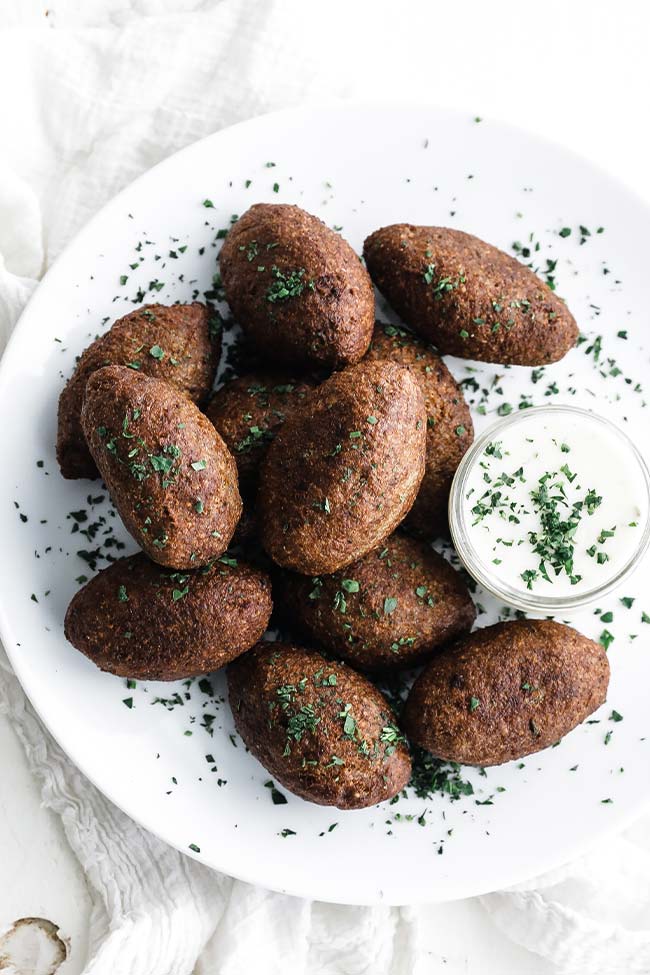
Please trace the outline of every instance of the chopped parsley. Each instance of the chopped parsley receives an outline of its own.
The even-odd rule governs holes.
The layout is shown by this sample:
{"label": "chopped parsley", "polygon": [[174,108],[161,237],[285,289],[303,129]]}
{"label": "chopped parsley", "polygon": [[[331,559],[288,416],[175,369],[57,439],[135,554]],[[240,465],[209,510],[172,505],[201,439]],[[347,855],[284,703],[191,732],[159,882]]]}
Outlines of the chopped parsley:
{"label": "chopped parsley", "polygon": [[465,284],[466,278],[463,271],[459,272],[455,279],[449,276],[436,277],[435,263],[427,264],[423,273],[423,278],[426,284],[432,287],[433,296],[437,300],[441,300],[444,295],[458,288],[460,284]]}
{"label": "chopped parsley", "polygon": [[273,280],[266,292],[266,300],[271,303],[276,303],[300,296],[307,287],[311,291],[315,290],[315,285],[313,281],[304,281],[305,268],[282,270],[274,264],[271,269],[271,273]]}

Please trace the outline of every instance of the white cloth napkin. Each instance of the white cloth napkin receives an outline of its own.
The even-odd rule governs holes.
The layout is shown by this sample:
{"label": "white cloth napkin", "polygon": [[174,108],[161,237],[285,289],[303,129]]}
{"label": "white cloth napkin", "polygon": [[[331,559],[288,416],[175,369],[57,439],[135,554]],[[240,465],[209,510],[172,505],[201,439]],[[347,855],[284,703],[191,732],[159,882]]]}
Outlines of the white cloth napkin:
{"label": "white cloth napkin", "polygon": [[[377,41],[396,38],[388,0],[352,3],[334,0],[318,7],[303,0],[61,0],[46,13],[39,0],[17,0],[0,10],[0,24],[16,26],[0,34],[0,131],[3,135],[0,163],[0,349],[44,270],[88,216],[134,177],[175,150],[234,121],[311,97],[367,94],[366,72],[377,57]],[[440,908],[352,908],[314,903],[267,892],[217,874],[165,846],[130,821],[84,779],[40,725],[0,649],[0,706],[10,717],[24,745],[31,768],[41,781],[43,802],[60,815],[71,847],[86,873],[93,896],[88,975],[242,975],[249,972],[322,975],[415,975],[436,970],[445,959],[438,948],[451,915]],[[462,938],[472,939],[472,925],[494,923],[508,938],[540,956],[536,972],[569,975],[630,975],[650,972],[650,825],[647,821],[576,864],[513,890],[480,898],[481,919],[469,908],[463,918]],[[407,0],[401,4],[401,18],[420,18],[423,9]],[[506,966],[491,962],[489,972],[505,972]]]}

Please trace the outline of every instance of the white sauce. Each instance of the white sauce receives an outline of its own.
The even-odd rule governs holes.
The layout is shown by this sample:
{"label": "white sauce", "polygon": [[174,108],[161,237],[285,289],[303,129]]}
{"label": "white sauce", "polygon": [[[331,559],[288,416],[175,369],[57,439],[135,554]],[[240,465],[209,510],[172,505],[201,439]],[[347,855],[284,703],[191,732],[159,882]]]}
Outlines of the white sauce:
{"label": "white sauce", "polygon": [[628,563],[640,545],[648,516],[648,496],[642,468],[626,440],[593,416],[560,412],[553,414],[522,413],[517,422],[503,428],[475,459],[468,474],[462,500],[467,534],[482,568],[496,584],[505,584],[516,590],[554,598],[579,595],[607,583]]}

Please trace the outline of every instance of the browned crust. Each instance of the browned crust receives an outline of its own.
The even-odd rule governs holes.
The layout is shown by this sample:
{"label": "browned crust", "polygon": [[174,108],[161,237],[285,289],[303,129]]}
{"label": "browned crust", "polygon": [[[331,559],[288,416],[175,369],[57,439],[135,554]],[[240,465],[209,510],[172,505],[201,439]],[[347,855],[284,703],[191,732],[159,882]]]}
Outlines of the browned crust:
{"label": "browned crust", "polygon": [[365,240],[364,256],[373,281],[405,322],[438,348],[441,353],[491,362],[535,366],[560,360],[576,343],[579,334],[576,322],[563,301],[528,268],[509,255],[476,237],[454,229],[397,224],[377,230]]}
{"label": "browned crust", "polygon": [[405,524],[409,529],[429,538],[448,533],[447,507],[452,478],[462,457],[473,441],[473,426],[470,412],[460,388],[442,360],[430,346],[402,328],[378,322],[365,360],[387,359],[402,365],[412,373],[423,393],[427,415],[427,432],[425,472],[420,489]]}
{"label": "browned crust", "polygon": [[213,426],[188,397],[176,387],[162,380],[147,377],[123,366],[108,366],[97,371],[88,379],[82,412],[82,426],[93,457],[127,529],[152,559],[163,565],[184,569],[198,567],[221,555],[227,548],[241,513],[242,505],[238,489],[235,462]]}
{"label": "browned crust", "polygon": [[584,720],[605,701],[609,678],[609,663],[603,647],[569,627],[551,621],[522,620],[502,623],[478,630],[448,648],[432,661],[412,686],[402,717],[402,724],[410,739],[442,759],[478,766],[497,765],[541,750],[556,742]]}
{"label": "browned crust", "polygon": [[68,640],[104,671],[129,678],[170,681],[208,673],[222,667],[257,642],[266,629],[272,608],[270,579],[265,574],[244,563],[229,558],[227,564],[219,560],[211,567],[190,572],[168,571],[140,554],[118,560],[100,572],[77,593],[69,605],[65,619],[65,634]]}
{"label": "browned crust", "polygon": [[274,589],[279,604],[289,624],[295,626],[310,643],[345,659],[354,666],[373,671],[407,668],[422,662],[433,655],[446,643],[471,629],[477,612],[461,576],[446,561],[425,543],[396,533],[390,536],[381,546],[358,561],[334,574],[312,578],[284,572]]}
{"label": "browned crust", "polygon": [[285,374],[254,372],[231,380],[216,392],[204,411],[223,439],[236,461],[240,484],[244,490],[250,490],[256,486],[259,466],[269,444],[288,416],[301,405],[306,395],[312,387],[312,383],[295,379]]}
{"label": "browned crust", "polygon": [[[196,403],[205,399],[212,385],[221,350],[221,332],[211,326],[211,311],[203,304],[197,302],[187,305],[166,306],[154,304],[144,306],[117,320],[108,332],[95,340],[82,354],[71,377],[60,395],[58,411],[57,457],[64,478],[97,478],[98,473],[84,438],[80,417],[86,383],[92,373],[102,366],[131,364],[147,375],[172,382],[187,393]],[[164,351],[162,357],[151,354],[151,349]]]}
{"label": "browned crust", "polygon": [[[411,762],[387,701],[368,680],[343,664],[329,662],[319,654],[288,644],[262,643],[230,665],[227,672],[230,703],[237,730],[252,753],[278,782],[293,793],[315,803],[346,809],[364,808],[393,797],[406,786],[410,778]],[[398,741],[388,741],[392,734],[383,729],[395,730]]]}
{"label": "browned crust", "polygon": [[[360,360],[368,347],[374,323],[374,295],[370,279],[359,258],[346,241],[317,218],[296,206],[258,204],[251,207],[237,222],[229,233],[221,251],[219,261],[225,293],[235,318],[260,352],[274,361],[303,368],[313,365],[337,369]],[[278,274],[289,276],[294,273],[294,296],[269,301],[269,295],[278,290]]]}
{"label": "browned crust", "polygon": [[331,377],[306,398],[301,410],[289,417],[269,447],[261,468],[258,508],[262,544],[277,564],[308,575],[334,572],[366,554],[390,534],[409,511],[423,477],[426,436],[426,417],[422,393],[408,370],[387,361],[361,363]]}

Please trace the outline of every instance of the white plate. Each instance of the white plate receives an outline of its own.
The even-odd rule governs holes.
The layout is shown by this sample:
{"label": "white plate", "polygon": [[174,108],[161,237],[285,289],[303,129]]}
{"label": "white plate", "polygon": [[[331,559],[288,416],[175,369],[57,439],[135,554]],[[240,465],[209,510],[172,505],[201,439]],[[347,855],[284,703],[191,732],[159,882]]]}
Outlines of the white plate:
{"label": "white plate", "polygon": [[[53,450],[57,398],[76,356],[109,321],[134,308],[138,290],[156,282],[146,300],[188,300],[210,288],[217,252],[216,231],[257,200],[295,202],[338,227],[359,251],[366,234],[396,220],[449,225],[468,230],[506,249],[535,232],[537,266],[555,259],[558,290],[568,301],[589,340],[531,381],[532,369],[449,362],[457,377],[493,387],[484,416],[474,409],[477,430],[492,420],[500,402],[518,406],[523,393],[535,403],[566,402],[590,406],[625,426],[648,453],[648,409],[636,384],[647,379],[649,211],[617,183],[566,151],[499,124],[426,109],[332,107],[263,117],[215,135],[177,154],[128,187],[83,230],[47,274],[20,321],[3,361],[0,384],[0,414],[3,418],[0,596],[2,637],[19,678],[46,725],[81,770],[115,803],[151,831],[187,854],[195,844],[197,859],[231,875],[298,895],[345,903],[401,903],[452,899],[503,887],[566,861],[637,814],[650,798],[650,742],[645,741],[650,680],[649,625],[641,623],[641,611],[650,612],[649,564],[600,609],[614,612],[614,621],[605,625],[589,610],[574,623],[596,639],[605,628],[616,636],[609,651],[613,671],[608,705],[554,749],[487,772],[465,771],[476,792],[453,803],[442,794],[350,813],[319,807],[287,795],[287,804],[273,805],[266,774],[235,737],[221,677],[213,679],[216,700],[194,685],[140,685],[133,691],[120,679],[101,673],[63,639],[62,620],[78,576],[90,573],[76,551],[95,548],[74,527],[70,512],[88,509],[87,497],[103,494],[98,482],[65,482],[59,475]],[[494,620],[499,607],[479,593],[481,626]],[[153,699],[177,694],[182,702],[170,710]],[[637,597],[630,610],[619,603],[619,595]],[[82,529],[108,508],[99,503]],[[592,231],[582,245],[579,224]],[[123,538],[117,518],[107,518]],[[625,720],[609,720],[614,708]]]}

